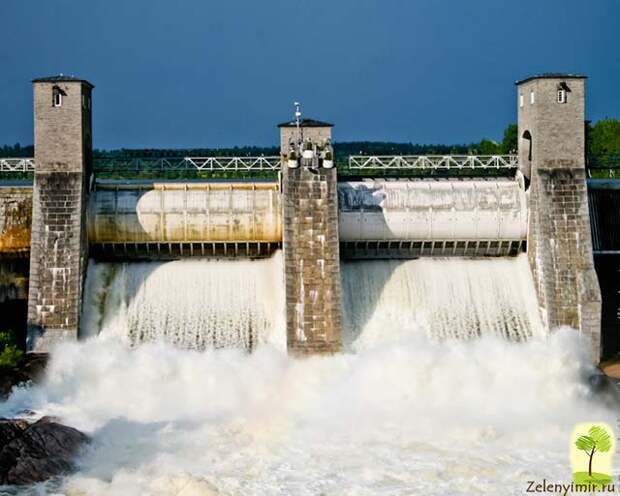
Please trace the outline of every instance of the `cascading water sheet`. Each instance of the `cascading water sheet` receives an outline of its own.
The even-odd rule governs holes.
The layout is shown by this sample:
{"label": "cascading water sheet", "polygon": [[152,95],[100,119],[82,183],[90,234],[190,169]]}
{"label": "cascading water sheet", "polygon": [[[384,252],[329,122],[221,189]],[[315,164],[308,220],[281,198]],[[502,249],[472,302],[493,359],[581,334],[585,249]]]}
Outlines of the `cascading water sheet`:
{"label": "cascading water sheet", "polygon": [[[88,434],[93,441],[79,459],[77,472],[37,488],[37,494],[190,496],[369,495],[422,494],[432,496],[486,494],[509,495],[524,494],[530,481],[570,481],[568,441],[576,423],[591,420],[615,424],[618,409],[610,398],[593,396],[586,379],[593,372],[580,335],[566,328],[540,340],[536,300],[526,259],[381,261],[343,264],[347,341],[356,352],[298,360],[267,344],[248,354],[238,349],[194,351],[185,349],[225,345],[248,346],[248,330],[258,330],[259,341],[283,340],[281,262],[278,257],[259,262],[192,261],[144,264],[95,264],[89,269],[83,326],[99,336],[79,342],[62,344],[53,352],[44,384],[17,388],[7,402],[0,402],[0,417],[53,415]],[[129,350],[117,336],[129,341],[172,341],[182,346],[147,343]]]}
{"label": "cascading water sheet", "polygon": [[423,259],[404,261],[351,261],[342,263],[343,299],[345,345],[358,349],[424,332],[433,340],[462,339],[493,335],[512,341],[522,341],[543,332],[532,278],[526,255],[515,258],[463,259]]}
{"label": "cascading water sheet", "polygon": [[236,347],[251,350],[261,343],[270,342],[284,346],[284,319],[281,257],[279,253],[270,259],[253,261],[205,260],[185,260],[169,262],[122,263],[91,263],[88,272],[81,335],[86,336],[98,335],[118,337],[132,345],[147,342],[166,342],[182,348],[200,350],[211,348]]}

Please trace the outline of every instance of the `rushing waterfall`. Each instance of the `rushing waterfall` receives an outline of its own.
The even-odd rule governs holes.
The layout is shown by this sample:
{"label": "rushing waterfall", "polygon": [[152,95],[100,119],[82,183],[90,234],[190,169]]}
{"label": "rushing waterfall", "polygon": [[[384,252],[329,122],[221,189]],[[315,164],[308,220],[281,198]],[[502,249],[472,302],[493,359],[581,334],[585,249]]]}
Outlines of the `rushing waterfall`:
{"label": "rushing waterfall", "polygon": [[[88,273],[81,335],[86,336],[97,334],[119,338],[131,344],[162,341],[184,348],[202,350],[209,348],[238,347],[249,350],[264,342],[277,342],[284,348],[284,320],[281,254],[277,253],[270,260],[240,261],[189,260],[171,262],[129,263],[91,263]],[[464,339],[494,334],[510,341],[522,341],[542,332],[535,294],[525,255],[512,259],[424,259],[405,261],[351,261],[342,263],[344,330],[344,341],[347,349],[355,349],[422,333],[435,340]]]}
{"label": "rushing waterfall", "polygon": [[526,256],[522,255],[516,258],[478,259],[422,259],[406,261],[370,261],[346,262],[342,264],[343,300],[347,344],[357,348],[405,337],[413,333],[423,332],[431,339],[438,340],[455,339],[459,340],[488,335],[494,335],[510,341],[523,341],[542,331],[534,288]]}
{"label": "rushing waterfall", "polygon": [[[84,333],[98,334],[87,341],[61,344],[52,355],[45,383],[16,390],[0,407],[0,417],[53,415],[91,435],[93,441],[78,460],[79,472],[37,488],[37,494],[113,496],[124,495],[182,496],[361,495],[422,494],[432,496],[483,494],[524,494],[530,480],[570,481],[567,444],[575,423],[585,421],[615,422],[615,409],[592,395],[586,380],[591,370],[579,335],[573,329],[543,334],[526,259],[345,262],[342,269],[347,352],[328,357],[294,358],[284,352],[282,265],[278,254],[268,261],[192,261],[134,264],[90,264],[84,309]],[[255,345],[254,353],[216,347],[248,348]]]}
{"label": "rushing waterfall", "polygon": [[146,342],[166,342],[182,348],[201,350],[209,348],[236,347],[251,350],[261,343],[283,339],[284,317],[283,308],[282,265],[280,253],[270,259],[253,261],[201,260],[186,260],[170,262],[121,263],[91,263],[88,271],[81,336],[97,334],[119,338],[133,345]]}

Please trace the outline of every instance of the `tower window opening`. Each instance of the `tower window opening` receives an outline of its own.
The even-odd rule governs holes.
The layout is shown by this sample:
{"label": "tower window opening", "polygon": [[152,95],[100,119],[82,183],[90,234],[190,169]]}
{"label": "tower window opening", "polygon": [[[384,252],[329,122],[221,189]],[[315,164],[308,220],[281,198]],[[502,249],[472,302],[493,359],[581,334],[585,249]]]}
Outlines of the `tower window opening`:
{"label": "tower window opening", "polygon": [[559,89],[557,92],[557,102],[561,104],[563,104],[567,102],[566,90],[564,89]]}
{"label": "tower window opening", "polygon": [[63,102],[63,91],[59,88],[54,86],[53,91],[53,102],[52,102],[54,107],[61,107]]}
{"label": "tower window opening", "polygon": [[536,92],[532,91],[530,93],[530,103],[532,106],[535,102],[535,93]]}
{"label": "tower window opening", "polygon": [[532,136],[529,130],[525,130],[522,136],[522,137],[526,142],[525,144],[527,148],[527,159],[530,163],[532,160]]}
{"label": "tower window opening", "polygon": [[519,98],[519,103],[520,107],[523,107],[524,105],[524,96],[521,94]]}

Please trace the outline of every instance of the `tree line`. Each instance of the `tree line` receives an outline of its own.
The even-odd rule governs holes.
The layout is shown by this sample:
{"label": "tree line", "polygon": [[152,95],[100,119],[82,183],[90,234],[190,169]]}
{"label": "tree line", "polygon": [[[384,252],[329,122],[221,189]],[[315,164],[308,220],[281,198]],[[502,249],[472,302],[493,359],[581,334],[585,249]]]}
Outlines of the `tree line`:
{"label": "tree line", "polygon": [[[340,142],[334,143],[334,152],[341,157],[352,155],[446,155],[450,154],[471,155],[488,155],[515,154],[518,148],[518,130],[516,124],[510,124],[505,128],[501,142],[485,138],[479,142],[468,144],[420,144],[370,141]],[[211,156],[273,156],[279,154],[279,147],[240,146],[242,147],[220,148],[162,149],[139,149],[93,150],[94,158],[111,158],[117,156],[146,158],[150,157]],[[587,123],[587,134],[588,154],[598,163],[620,156],[620,119],[603,119],[594,124]],[[32,145],[23,146],[18,144],[0,146],[0,157],[34,157],[34,149]]]}

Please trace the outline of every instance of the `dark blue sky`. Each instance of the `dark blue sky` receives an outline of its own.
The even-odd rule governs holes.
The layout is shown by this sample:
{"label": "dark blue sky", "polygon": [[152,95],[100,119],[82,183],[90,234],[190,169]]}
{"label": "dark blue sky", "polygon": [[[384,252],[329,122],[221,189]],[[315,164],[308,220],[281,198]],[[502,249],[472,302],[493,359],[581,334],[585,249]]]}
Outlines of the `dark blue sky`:
{"label": "dark blue sky", "polygon": [[425,143],[475,142],[483,137],[500,138],[505,125],[516,120],[514,80],[539,72],[576,72],[588,74],[587,118],[620,117],[620,0],[87,0],[0,0],[0,143],[32,143],[31,78],[61,73],[84,77],[96,85],[94,99],[94,146],[100,148],[133,147],[203,147],[277,143],[278,136],[275,124],[291,117],[293,100],[301,100],[305,115],[335,122],[335,140],[384,140]]}

